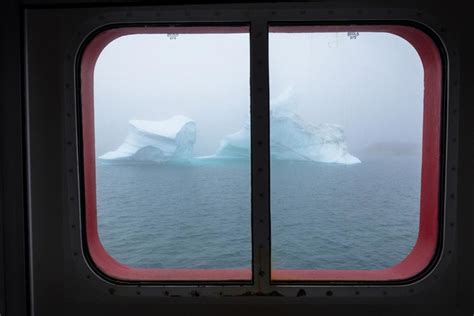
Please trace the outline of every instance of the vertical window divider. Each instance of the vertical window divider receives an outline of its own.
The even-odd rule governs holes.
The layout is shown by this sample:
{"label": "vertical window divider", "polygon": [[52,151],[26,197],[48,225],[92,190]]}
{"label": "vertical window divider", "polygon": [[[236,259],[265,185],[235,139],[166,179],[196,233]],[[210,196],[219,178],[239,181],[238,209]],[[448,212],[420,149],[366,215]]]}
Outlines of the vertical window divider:
{"label": "vertical window divider", "polygon": [[250,35],[250,91],[251,131],[251,157],[252,219],[252,228],[253,278],[256,291],[260,293],[269,292],[271,277],[271,241],[270,208],[270,139],[269,134],[270,130],[269,121],[269,73],[268,40],[268,22],[261,17],[251,20]]}

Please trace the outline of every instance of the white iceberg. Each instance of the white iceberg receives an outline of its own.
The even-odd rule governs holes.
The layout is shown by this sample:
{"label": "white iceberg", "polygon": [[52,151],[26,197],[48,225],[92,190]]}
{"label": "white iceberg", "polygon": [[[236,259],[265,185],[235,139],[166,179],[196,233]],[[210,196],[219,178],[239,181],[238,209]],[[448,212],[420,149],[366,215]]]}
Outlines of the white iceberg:
{"label": "white iceberg", "polygon": [[[352,164],[361,163],[359,159],[349,153],[345,139],[343,130],[341,126],[333,124],[325,124],[313,125],[307,123],[291,110],[295,108],[293,97],[292,89],[290,88],[277,98],[271,102],[270,119],[270,145],[271,159],[282,160],[290,160],[311,161],[329,163]],[[216,158],[231,158],[236,159],[245,158],[249,158],[250,152],[249,148],[250,142],[250,127],[248,121],[238,132],[225,136],[222,141],[215,155]]]}
{"label": "white iceberg", "polygon": [[163,121],[130,120],[129,132],[123,144],[118,148],[99,157],[102,161],[111,161],[118,162],[125,161],[156,162],[179,161],[185,161],[192,158],[194,144],[196,140],[196,125],[194,121],[182,115],[177,115]]}

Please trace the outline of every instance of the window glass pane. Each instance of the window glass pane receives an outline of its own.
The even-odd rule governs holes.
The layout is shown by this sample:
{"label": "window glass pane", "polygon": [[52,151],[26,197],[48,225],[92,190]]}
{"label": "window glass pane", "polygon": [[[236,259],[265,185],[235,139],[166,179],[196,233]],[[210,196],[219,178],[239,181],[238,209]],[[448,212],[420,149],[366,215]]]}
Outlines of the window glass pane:
{"label": "window glass pane", "polygon": [[413,248],[418,236],[420,209],[421,164],[424,76],[422,62],[415,48],[401,37],[385,32],[289,32],[278,31],[269,34],[271,114],[270,122],[271,152],[271,183],[272,269],[310,269],[371,270],[391,267],[403,260]]}
{"label": "window glass pane", "polygon": [[[94,104],[98,231],[100,239],[106,251],[119,262],[134,268],[238,269],[251,267],[249,126],[245,122],[249,122],[249,33],[221,32],[217,27],[215,33],[193,33],[188,33],[154,34],[135,34],[123,36],[111,42],[100,54],[94,71]],[[233,142],[238,135],[232,135],[242,129],[244,134],[238,139],[237,150],[231,151]],[[239,156],[229,154],[239,152]]]}

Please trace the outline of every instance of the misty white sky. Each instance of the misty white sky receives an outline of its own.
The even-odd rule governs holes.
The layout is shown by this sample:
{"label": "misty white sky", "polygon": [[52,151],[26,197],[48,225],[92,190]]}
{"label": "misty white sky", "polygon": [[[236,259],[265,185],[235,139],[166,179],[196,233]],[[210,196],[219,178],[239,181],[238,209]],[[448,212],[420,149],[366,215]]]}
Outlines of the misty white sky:
{"label": "misty white sky", "polygon": [[[95,129],[97,155],[116,149],[126,137],[129,119],[163,120],[177,114],[188,116],[197,123],[198,134],[194,152],[197,156],[214,154],[223,136],[237,131],[248,118],[250,98],[249,73],[249,34],[181,34],[175,39],[171,39],[165,34],[126,35],[110,43],[99,56],[94,75]],[[312,33],[298,34],[271,33],[269,38],[270,62],[270,93],[272,98],[276,97],[290,86],[294,88],[294,110],[310,123],[335,123],[343,126],[350,152],[356,153],[376,142],[404,142],[421,143],[423,99],[423,67],[416,50],[402,38],[388,33],[361,33],[357,39],[350,39],[346,33]]]}

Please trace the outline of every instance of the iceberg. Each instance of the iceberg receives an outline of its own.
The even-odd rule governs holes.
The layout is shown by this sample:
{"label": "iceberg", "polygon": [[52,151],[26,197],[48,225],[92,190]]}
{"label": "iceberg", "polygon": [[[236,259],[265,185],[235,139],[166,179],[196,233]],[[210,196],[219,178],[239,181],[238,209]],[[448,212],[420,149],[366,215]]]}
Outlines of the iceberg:
{"label": "iceberg", "polygon": [[[271,159],[280,160],[288,160],[309,161],[329,163],[350,164],[361,163],[359,159],[349,153],[345,139],[343,128],[335,124],[323,124],[313,125],[306,122],[291,110],[295,106],[291,87],[276,99],[271,101],[270,120],[270,145]],[[231,158],[236,159],[249,158],[250,154],[249,146],[250,144],[250,126],[247,121],[238,132],[228,135],[223,138],[215,155],[216,158]]]}
{"label": "iceberg", "polygon": [[250,123],[247,121],[242,128],[242,129],[235,133],[225,136],[221,141],[218,149],[215,155],[212,156],[208,156],[208,158],[218,158],[241,159],[248,159],[250,156]]}
{"label": "iceberg", "polygon": [[163,121],[129,120],[129,132],[123,144],[119,146],[116,150],[108,152],[98,158],[103,161],[124,162],[130,161],[139,162],[157,162],[180,161],[186,161],[192,157],[194,144],[196,140],[196,125],[194,121],[182,115],[177,115]]}

